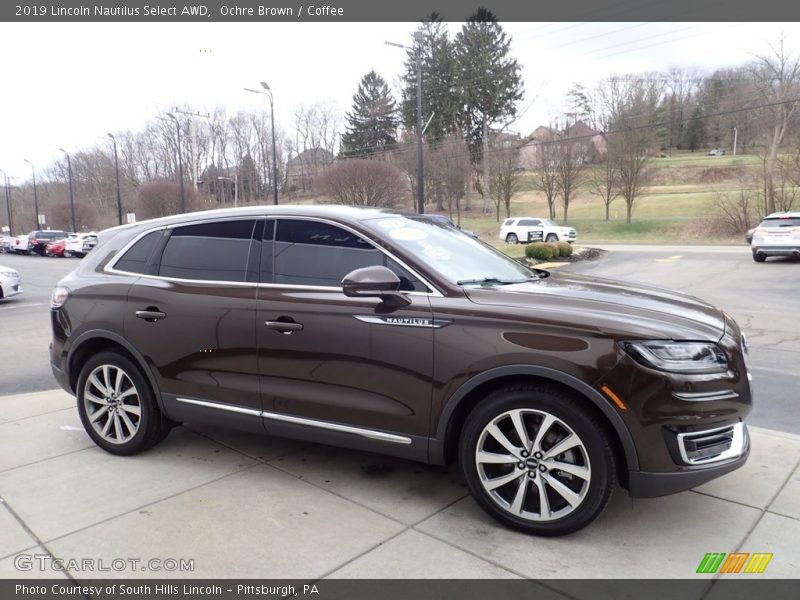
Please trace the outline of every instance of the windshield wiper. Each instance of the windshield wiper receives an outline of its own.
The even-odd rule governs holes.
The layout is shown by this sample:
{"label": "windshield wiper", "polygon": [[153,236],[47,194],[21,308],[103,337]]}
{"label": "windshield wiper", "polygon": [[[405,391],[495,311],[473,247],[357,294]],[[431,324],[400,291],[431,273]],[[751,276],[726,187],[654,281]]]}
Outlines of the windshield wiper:
{"label": "windshield wiper", "polygon": [[501,285],[516,284],[539,279],[539,276],[531,276],[523,279],[511,280],[502,280],[498,278],[490,277],[468,280],[461,280],[457,281],[457,285]]}

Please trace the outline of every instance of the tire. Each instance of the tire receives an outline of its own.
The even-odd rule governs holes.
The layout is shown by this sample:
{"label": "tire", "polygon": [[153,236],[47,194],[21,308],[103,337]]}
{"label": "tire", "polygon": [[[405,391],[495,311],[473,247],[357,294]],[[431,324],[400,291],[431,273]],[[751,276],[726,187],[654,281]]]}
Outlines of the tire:
{"label": "tire", "polygon": [[[602,424],[575,399],[567,393],[542,385],[526,385],[502,388],[490,394],[468,415],[459,439],[459,460],[461,470],[472,496],[487,513],[501,523],[520,532],[547,537],[565,535],[580,530],[599,516],[609,502],[616,480],[615,462],[609,439]],[[578,443],[551,457],[547,454],[569,438]],[[523,450],[522,436],[517,433],[517,420],[524,425],[527,450]],[[546,428],[540,441],[538,434],[541,426]],[[497,432],[506,441],[500,442],[493,431]]]}
{"label": "tire", "polygon": [[71,251],[67,251],[65,250],[62,255],[62,257],[66,258],[70,258],[74,255],[73,254]]}
{"label": "tire", "polygon": [[751,255],[753,256],[753,260],[760,263],[765,262],[766,258],[767,258],[765,254],[756,252],[755,252]]}
{"label": "tire", "polygon": [[[97,445],[111,454],[127,456],[145,451],[162,440],[170,430],[171,424],[160,412],[151,387],[137,365],[124,355],[111,351],[99,353],[88,360],[81,370],[77,385],[77,403],[79,415],[87,433]],[[118,372],[123,374],[122,380],[118,380]],[[106,387],[109,380],[111,385]]]}
{"label": "tire", "polygon": [[559,241],[559,239],[557,235],[552,233],[546,236],[546,242],[555,242]]}
{"label": "tire", "polygon": [[518,244],[519,240],[518,236],[514,233],[509,233],[506,237],[506,243],[511,244]]}

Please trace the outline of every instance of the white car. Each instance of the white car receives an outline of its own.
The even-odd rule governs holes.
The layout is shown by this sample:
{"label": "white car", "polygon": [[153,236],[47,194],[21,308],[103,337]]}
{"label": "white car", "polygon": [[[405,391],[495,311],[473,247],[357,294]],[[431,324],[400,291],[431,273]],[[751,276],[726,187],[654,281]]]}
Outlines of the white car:
{"label": "white car", "polygon": [[780,213],[773,213],[765,217],[754,231],[751,243],[753,260],[757,262],[764,262],[768,256],[792,256],[800,258],[800,212],[784,212]]}
{"label": "white car", "polygon": [[501,226],[499,238],[509,244],[524,243],[531,241],[544,241],[548,242],[565,241],[571,243],[577,240],[576,229],[568,227],[563,227],[548,219],[525,217],[506,219]]}
{"label": "white car", "polygon": [[8,267],[0,266],[0,299],[4,299],[21,293],[22,289],[20,277],[18,272]]}
{"label": "white car", "polygon": [[73,256],[82,257],[94,248],[97,243],[97,233],[93,232],[87,233],[73,233],[68,236],[65,243],[64,256],[69,257]]}

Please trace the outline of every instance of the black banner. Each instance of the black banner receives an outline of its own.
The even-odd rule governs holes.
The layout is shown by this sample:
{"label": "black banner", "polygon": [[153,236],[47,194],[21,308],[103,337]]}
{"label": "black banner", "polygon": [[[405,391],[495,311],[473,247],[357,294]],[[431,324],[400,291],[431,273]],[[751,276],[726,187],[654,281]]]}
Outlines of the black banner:
{"label": "black banner", "polygon": [[674,599],[719,600],[751,600],[755,598],[774,600],[793,600],[800,596],[800,580],[781,580],[761,579],[759,575],[748,575],[747,578],[680,580],[391,580],[319,580],[315,581],[237,580],[50,580],[29,581],[17,580],[0,580],[0,598],[63,600],[95,599],[110,600],[156,600],[186,598],[206,598],[216,600],[249,600],[269,598],[297,598],[325,600],[470,600],[512,598],[516,600],[535,599],[610,600],[625,599],[670,600]]}
{"label": "black banner", "polygon": [[621,22],[654,21],[677,22],[717,22],[726,21],[767,22],[774,21],[787,22],[800,20],[800,3],[781,0],[620,0],[431,0],[382,1],[378,0],[208,0],[196,3],[178,2],[171,0],[83,1],[79,0],[29,1],[13,1],[0,3],[0,20],[14,22],[85,22],[89,21],[122,22],[276,22],[300,21],[321,22],[376,22],[381,21],[416,22],[436,11],[445,21],[462,22],[480,6],[488,8],[502,21]]}

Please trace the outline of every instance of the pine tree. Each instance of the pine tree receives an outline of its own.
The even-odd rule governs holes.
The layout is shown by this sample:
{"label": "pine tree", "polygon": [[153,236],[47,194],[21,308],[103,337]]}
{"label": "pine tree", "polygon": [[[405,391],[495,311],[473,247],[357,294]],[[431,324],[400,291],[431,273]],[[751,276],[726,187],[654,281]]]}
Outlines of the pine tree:
{"label": "pine tree", "polygon": [[685,132],[686,138],[686,143],[692,153],[703,145],[705,134],[705,126],[702,113],[702,108],[698,106],[693,110],[692,115]]}
{"label": "pine tree", "polygon": [[342,138],[341,157],[377,157],[396,145],[397,113],[395,101],[384,79],[373,70],[363,77],[353,98],[353,106],[351,112],[347,113],[347,129]]}
{"label": "pine tree", "polygon": [[[458,127],[459,95],[453,93],[456,71],[453,44],[449,38],[447,26],[442,23],[441,16],[434,12],[418,26],[417,31],[423,35],[419,45],[421,65],[423,123],[432,118],[425,132],[426,139],[430,142],[437,143],[448,135],[457,131]],[[415,132],[417,119],[417,43],[415,40],[408,49],[405,64],[401,105],[402,122],[406,130]]]}
{"label": "pine tree", "polygon": [[515,117],[517,102],[523,98],[523,86],[520,73],[521,68],[516,59],[510,56],[510,39],[502,29],[493,13],[480,7],[467,21],[455,38],[456,88],[460,93],[460,123],[469,144],[473,163],[477,165],[481,158],[484,133],[492,124]]}

